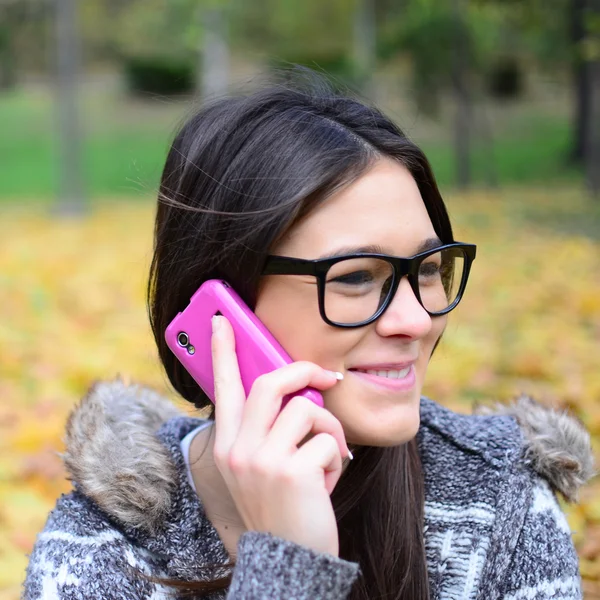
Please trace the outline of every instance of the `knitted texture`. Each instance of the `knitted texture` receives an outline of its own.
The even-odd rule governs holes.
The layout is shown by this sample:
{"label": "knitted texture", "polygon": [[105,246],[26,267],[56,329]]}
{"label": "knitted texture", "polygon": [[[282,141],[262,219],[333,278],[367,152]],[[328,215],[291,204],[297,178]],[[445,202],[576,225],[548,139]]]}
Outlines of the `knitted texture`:
{"label": "knitted texture", "polygon": [[[74,412],[69,421],[65,459],[75,477],[73,492],[60,497],[31,553],[23,589],[23,599],[154,599],[175,597],[171,588],[150,582],[142,575],[200,581],[225,575],[229,557],[222,542],[189,483],[180,444],[184,436],[204,422],[200,419],[172,415],[166,401],[145,388],[113,382],[97,385]],[[431,599],[553,599],[570,600],[581,599],[578,563],[568,526],[553,492],[564,478],[559,470],[545,468],[544,473],[557,472],[557,478],[543,479],[532,467],[541,461],[531,455],[530,435],[518,426],[525,420],[512,415],[461,416],[423,397],[418,440],[425,480],[425,539]],[[360,572],[360,565],[263,533],[250,531],[240,537],[230,590],[206,596],[210,599],[346,599]],[[592,464],[581,454],[570,458],[571,463]],[[138,446],[131,446],[131,439],[145,440]]]}
{"label": "knitted texture", "polygon": [[[535,473],[522,458],[526,451],[517,421],[510,416],[469,416],[457,415],[424,398],[421,405],[422,425],[418,436],[425,476],[426,492],[425,519],[426,524],[425,541],[432,599],[493,600],[512,596],[529,600],[555,599],[568,600],[581,598],[578,560],[566,520],[548,483]],[[564,580],[569,582],[568,588],[563,585]]]}

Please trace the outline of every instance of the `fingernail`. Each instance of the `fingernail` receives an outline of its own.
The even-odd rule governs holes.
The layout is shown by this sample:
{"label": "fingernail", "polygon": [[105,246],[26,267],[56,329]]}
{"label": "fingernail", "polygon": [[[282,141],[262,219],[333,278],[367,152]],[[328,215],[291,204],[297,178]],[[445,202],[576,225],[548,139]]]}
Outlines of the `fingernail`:
{"label": "fingernail", "polygon": [[328,373],[332,375],[334,377],[339,381],[344,379],[344,375],[341,372],[331,371],[328,370]]}
{"label": "fingernail", "polygon": [[348,450],[348,458],[351,460],[353,460],[353,455],[349,449]]}
{"label": "fingernail", "polygon": [[214,315],[211,320],[212,322],[212,330],[214,334],[219,328],[221,324],[221,321],[218,315]]}

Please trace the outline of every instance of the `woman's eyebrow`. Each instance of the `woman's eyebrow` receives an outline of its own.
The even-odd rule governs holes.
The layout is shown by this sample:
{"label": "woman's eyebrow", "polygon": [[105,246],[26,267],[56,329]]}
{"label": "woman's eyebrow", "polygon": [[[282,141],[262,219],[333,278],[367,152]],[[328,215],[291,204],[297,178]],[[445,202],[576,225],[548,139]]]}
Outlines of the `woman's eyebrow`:
{"label": "woman's eyebrow", "polygon": [[[328,252],[318,257],[318,260],[333,258],[350,254],[369,253],[394,255],[390,248],[375,244],[373,245],[349,246],[342,247],[330,252]],[[442,244],[441,240],[437,237],[433,237],[425,240],[420,244],[414,253],[415,254],[434,248],[441,246]]]}
{"label": "woman's eyebrow", "polygon": [[430,249],[436,248],[443,245],[442,241],[437,237],[432,237],[434,238],[429,238],[422,242],[418,248],[416,253],[424,252]]}

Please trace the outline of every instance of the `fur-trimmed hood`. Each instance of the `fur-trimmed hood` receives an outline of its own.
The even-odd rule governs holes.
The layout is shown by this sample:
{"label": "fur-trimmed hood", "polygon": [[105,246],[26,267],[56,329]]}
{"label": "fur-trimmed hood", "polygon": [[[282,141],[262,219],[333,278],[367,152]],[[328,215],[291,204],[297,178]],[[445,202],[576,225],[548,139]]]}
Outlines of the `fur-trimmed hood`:
{"label": "fur-trimmed hood", "polygon": [[579,421],[564,411],[555,410],[539,403],[529,396],[521,395],[510,404],[496,404],[492,406],[478,406],[475,410],[476,414],[495,414],[513,416],[522,430],[525,441],[525,458],[536,472],[549,482],[552,488],[563,495],[569,502],[576,502],[578,489],[595,475],[594,462],[589,433]]}
{"label": "fur-trimmed hood", "polygon": [[[172,492],[177,483],[177,474],[167,449],[155,435],[161,425],[172,418],[185,415],[170,401],[151,389],[138,385],[128,385],[120,380],[96,383],[69,416],[66,431],[64,461],[71,478],[77,488],[107,513],[132,526],[151,531],[171,507]],[[522,430],[525,459],[552,487],[570,501],[576,501],[578,488],[595,474],[589,434],[575,418],[544,406],[524,395],[510,404],[476,409],[479,414],[499,414],[514,417]]]}

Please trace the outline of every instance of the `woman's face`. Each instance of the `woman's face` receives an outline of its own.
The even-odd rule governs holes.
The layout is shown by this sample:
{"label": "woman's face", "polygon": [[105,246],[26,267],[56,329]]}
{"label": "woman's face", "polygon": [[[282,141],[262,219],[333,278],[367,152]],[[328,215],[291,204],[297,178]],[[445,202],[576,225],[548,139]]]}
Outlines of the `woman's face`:
{"label": "woman's face", "polygon": [[[294,360],[308,360],[330,370],[342,372],[345,378],[323,394],[325,406],[342,423],[348,444],[382,446],[398,445],[414,438],[419,426],[419,402],[425,375],[432,351],[446,324],[446,316],[431,318],[417,300],[407,280],[403,278],[389,307],[377,321],[361,328],[345,329],[330,326],[322,320],[319,312],[316,279],[312,276],[290,275],[270,275],[261,278],[255,312]],[[310,259],[333,253],[342,248],[379,245],[386,254],[407,257],[418,253],[424,243],[437,237],[415,181],[404,166],[390,159],[379,159],[363,176],[328,199],[291,230],[285,238],[272,250],[272,254]],[[409,374],[399,380],[390,380],[387,376],[363,374],[355,368],[389,371],[394,365],[412,364]]]}

